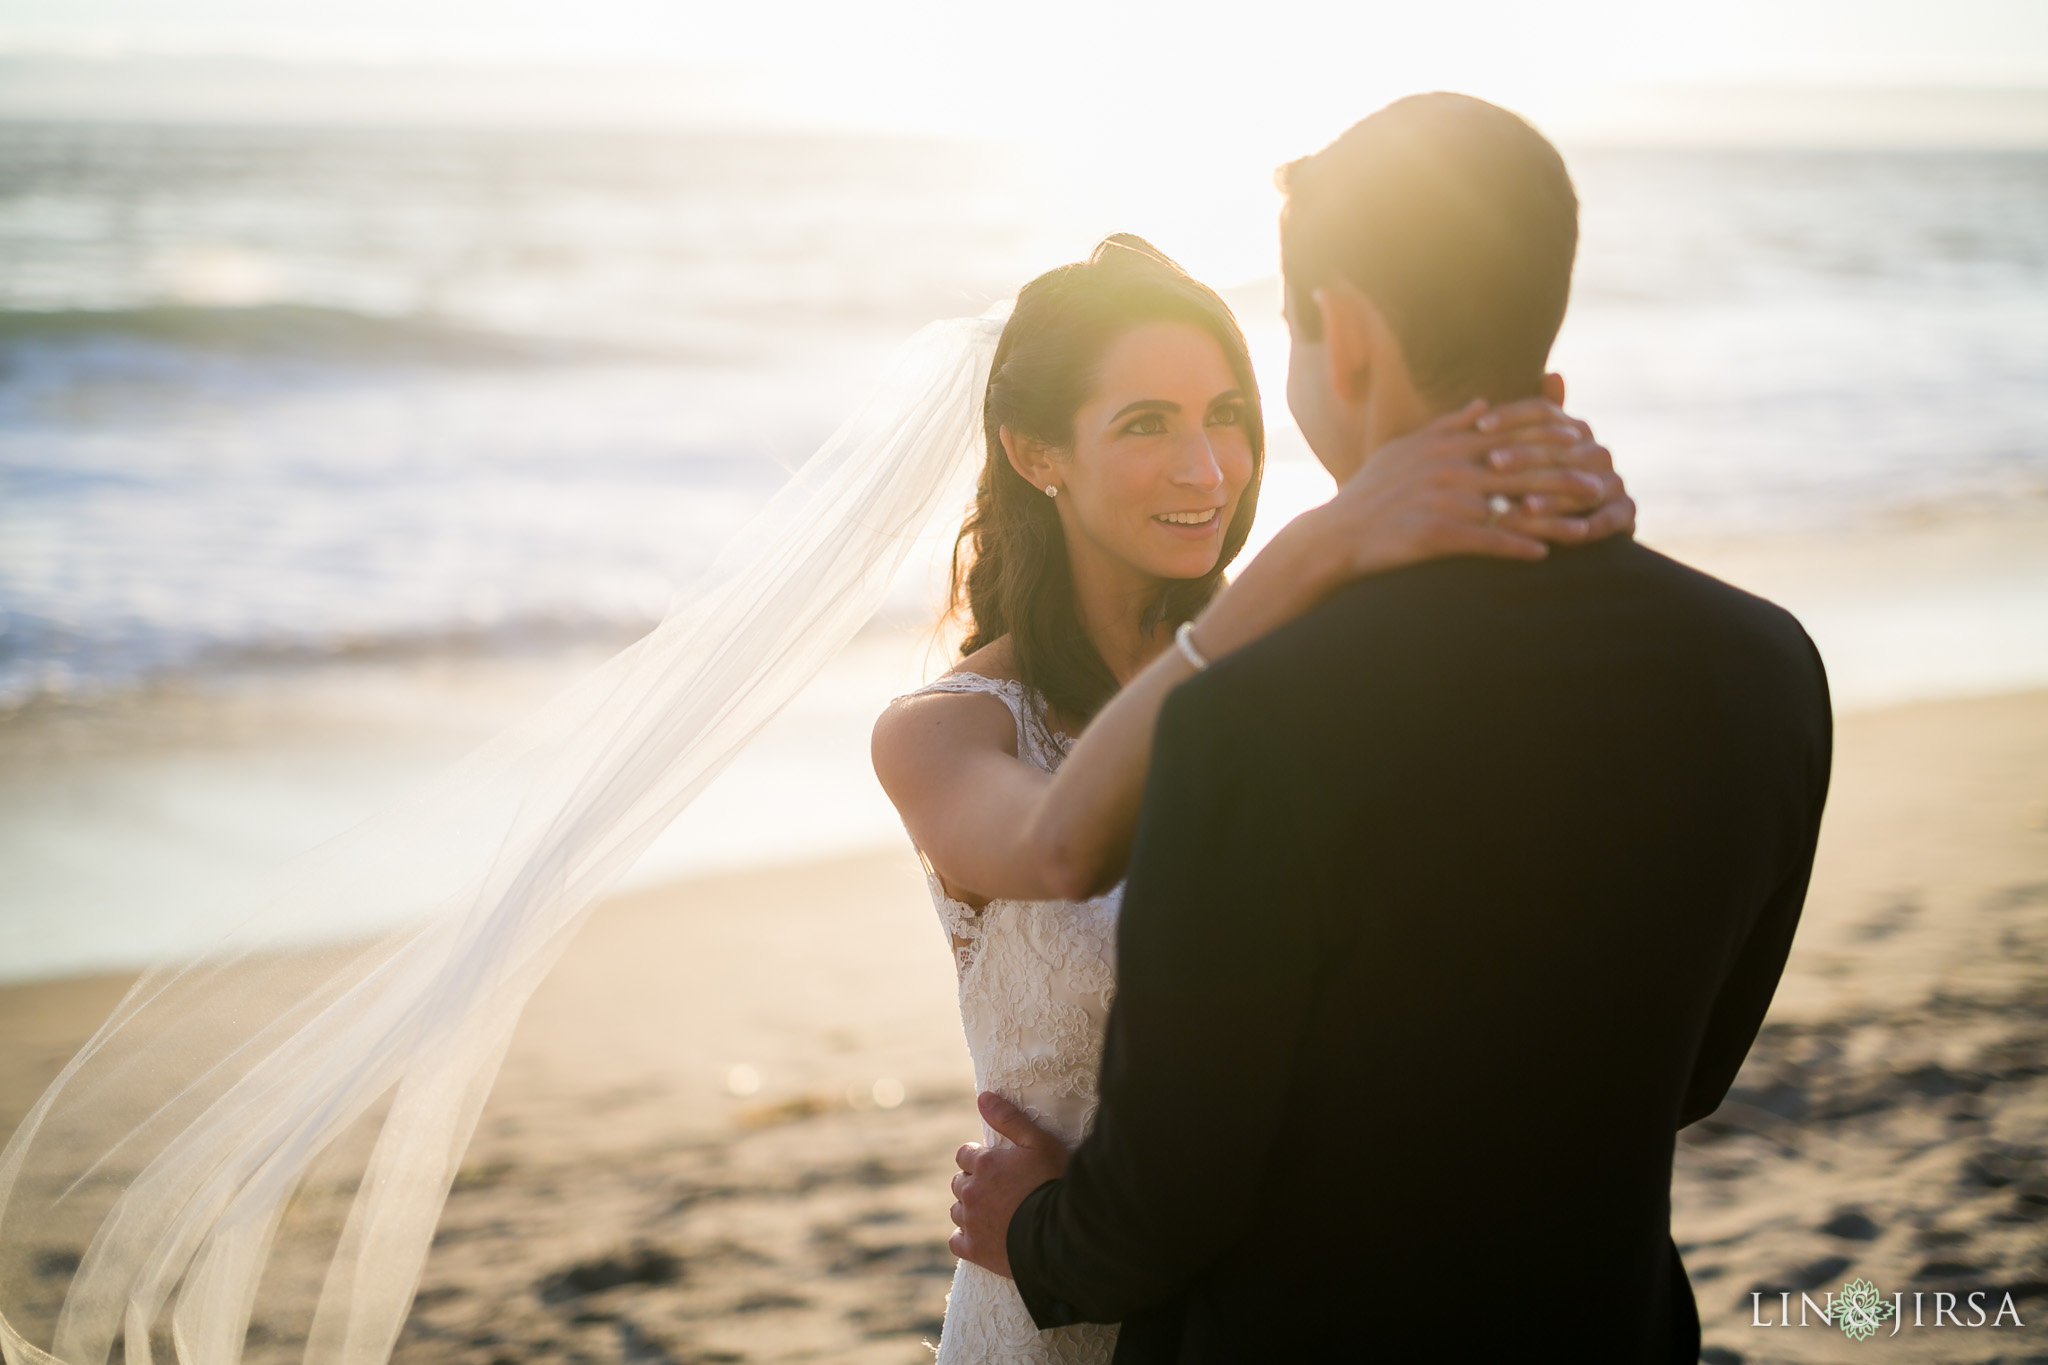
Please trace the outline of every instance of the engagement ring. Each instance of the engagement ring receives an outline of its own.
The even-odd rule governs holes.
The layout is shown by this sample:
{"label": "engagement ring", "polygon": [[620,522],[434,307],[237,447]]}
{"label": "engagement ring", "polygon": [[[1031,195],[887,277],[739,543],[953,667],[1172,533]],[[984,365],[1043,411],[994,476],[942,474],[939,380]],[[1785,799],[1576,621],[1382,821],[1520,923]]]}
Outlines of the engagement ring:
{"label": "engagement ring", "polygon": [[1487,524],[1492,525],[1512,509],[1513,503],[1506,495],[1496,494],[1489,497],[1487,504],[1488,510]]}

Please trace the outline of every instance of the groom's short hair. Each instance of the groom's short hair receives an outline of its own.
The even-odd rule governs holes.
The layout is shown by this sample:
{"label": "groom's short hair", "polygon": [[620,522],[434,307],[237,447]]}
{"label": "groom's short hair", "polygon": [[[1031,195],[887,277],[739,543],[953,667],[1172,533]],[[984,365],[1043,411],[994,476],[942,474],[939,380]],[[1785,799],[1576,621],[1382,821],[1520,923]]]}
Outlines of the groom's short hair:
{"label": "groom's short hair", "polygon": [[1397,337],[1416,385],[1425,397],[1448,408],[1476,396],[1502,402],[1536,393],[1566,307],[1577,242],[1577,198],[1560,154],[1522,118],[1487,102],[1459,94],[1435,93],[1403,98],[1362,120],[1321,151],[1282,167],[1276,178],[1287,199],[1282,218],[1282,265],[1295,325],[1311,338],[1321,337],[1322,320],[1312,293],[1335,278],[1349,281],[1371,299]]}

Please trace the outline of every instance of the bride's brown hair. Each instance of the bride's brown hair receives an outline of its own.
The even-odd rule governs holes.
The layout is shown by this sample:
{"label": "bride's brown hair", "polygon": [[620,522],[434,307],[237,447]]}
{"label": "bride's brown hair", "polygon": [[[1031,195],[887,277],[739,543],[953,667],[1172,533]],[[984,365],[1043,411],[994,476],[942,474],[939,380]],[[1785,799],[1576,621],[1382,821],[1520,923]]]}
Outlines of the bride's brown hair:
{"label": "bride's brown hair", "polygon": [[1097,367],[1115,339],[1134,326],[1163,321],[1193,324],[1216,339],[1246,399],[1245,425],[1254,468],[1225,535],[1216,564],[1203,577],[1168,582],[1146,617],[1148,625],[1178,625],[1205,606],[1250,533],[1263,469],[1264,434],[1257,388],[1244,336],[1221,298],[1140,237],[1119,233],[1100,242],[1087,261],[1056,267],[1023,287],[992,359],[983,412],[986,456],[972,507],[953,550],[950,611],[966,618],[963,656],[1007,635],[1011,640],[1019,677],[1064,715],[1086,721],[1113,695],[1119,685],[1085,631],[1074,596],[1063,530],[1053,502],[1012,468],[1001,442],[1001,430],[1055,449],[1072,448],[1074,416],[1094,387]]}

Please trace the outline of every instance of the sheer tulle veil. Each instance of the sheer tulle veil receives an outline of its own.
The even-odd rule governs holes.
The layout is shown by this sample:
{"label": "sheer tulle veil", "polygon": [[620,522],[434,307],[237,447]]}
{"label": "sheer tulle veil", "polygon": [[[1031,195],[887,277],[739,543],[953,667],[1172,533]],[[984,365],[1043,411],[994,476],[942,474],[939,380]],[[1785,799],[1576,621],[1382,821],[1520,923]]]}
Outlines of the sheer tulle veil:
{"label": "sheer tulle veil", "polygon": [[[874,613],[907,554],[981,450],[980,407],[1006,304],[979,318],[932,323],[906,343],[880,387],[724,552],[708,576],[654,631],[400,806],[293,864],[246,925],[198,960],[148,972],[29,1113],[0,1156],[0,1351],[8,1365],[102,1365],[118,1346],[127,1365],[166,1355],[186,1365],[231,1365],[240,1359],[259,1292],[313,1307],[295,1323],[308,1365],[381,1365],[396,1344],[443,1204],[522,1007],[597,901],[652,840]],[[305,930],[344,906],[372,908],[404,926],[373,942],[309,943]]]}

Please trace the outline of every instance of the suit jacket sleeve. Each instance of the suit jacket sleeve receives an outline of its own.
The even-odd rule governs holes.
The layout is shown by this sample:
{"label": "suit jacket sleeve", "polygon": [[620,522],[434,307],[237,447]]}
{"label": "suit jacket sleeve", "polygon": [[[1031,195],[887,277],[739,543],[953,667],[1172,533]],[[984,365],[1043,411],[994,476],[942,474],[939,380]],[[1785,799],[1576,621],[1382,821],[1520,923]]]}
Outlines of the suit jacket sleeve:
{"label": "suit jacket sleeve", "polygon": [[1678,1126],[1684,1127],[1709,1116],[1725,1098],[1760,1029],[1786,963],[1808,889],[1831,772],[1832,719],[1824,668],[1809,640],[1804,643],[1818,684],[1807,724],[1805,819],[1789,837],[1788,867],[1752,925],[1713,1007],[1684,1097]]}
{"label": "suit jacket sleeve", "polygon": [[1119,934],[1119,990],[1107,1027],[1100,1106],[1091,1136],[1075,1151],[1065,1178],[1035,1190],[1010,1225],[1007,1250],[1023,1299],[1041,1329],[1080,1321],[1118,1322],[1165,1301],[1250,1227],[1312,995],[1315,961],[1313,888],[1304,886],[1302,798],[1282,791],[1285,762],[1261,719],[1268,709],[1234,697],[1228,660],[1177,690],[1162,712],[1126,889]]}

